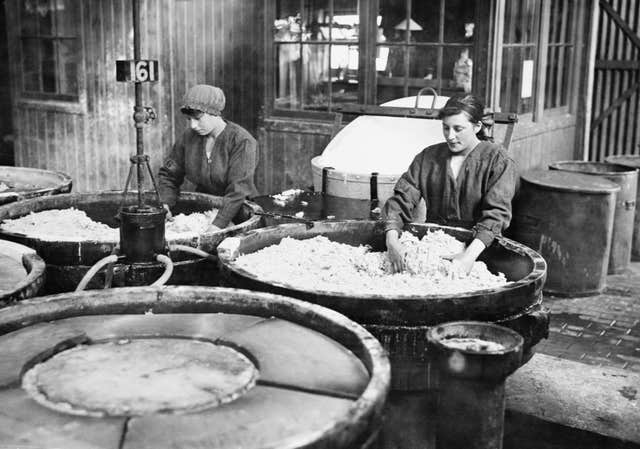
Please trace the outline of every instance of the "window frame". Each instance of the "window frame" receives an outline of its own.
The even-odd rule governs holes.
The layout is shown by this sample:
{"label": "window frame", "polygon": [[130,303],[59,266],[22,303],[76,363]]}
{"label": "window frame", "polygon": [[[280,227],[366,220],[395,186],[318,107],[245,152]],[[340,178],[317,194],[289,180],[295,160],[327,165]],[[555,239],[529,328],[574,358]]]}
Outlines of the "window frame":
{"label": "window frame", "polygon": [[[474,91],[484,92],[484,98],[488,107],[495,111],[500,111],[500,85],[502,81],[502,66],[504,47],[505,4],[508,0],[477,0],[484,2],[489,12],[487,19],[478,21],[477,32],[486,35],[486,44],[483,53],[487,56],[474,63],[473,77],[482,83],[478,86],[474,80]],[[537,35],[534,45],[534,67],[531,111],[520,114],[521,118],[536,122],[542,120],[544,114],[575,113],[578,102],[577,95],[570,95],[567,105],[544,109],[546,82],[546,64],[549,43],[548,34],[552,0],[539,0],[538,12],[534,18],[534,31]],[[378,43],[376,37],[376,19],[379,7],[379,0],[359,0],[360,21],[359,86],[358,105],[376,105],[377,84],[374,60]],[[276,5],[269,2],[265,12],[264,40],[265,44],[265,69],[264,73],[265,99],[263,114],[267,116],[297,118],[326,121],[334,118],[336,112],[283,109],[275,109],[275,48],[273,36],[273,24],[276,18]],[[570,19],[570,30],[574,37],[572,42],[571,73],[567,74],[567,89],[573,92],[579,84],[580,73],[577,69],[584,58],[579,47],[580,37],[584,35],[585,10],[586,6],[580,1],[576,1]],[[440,10],[444,10],[444,3],[440,1]],[[479,43],[475,44],[479,47],[484,47]],[[404,80],[405,86],[407,82],[406,76]]]}
{"label": "window frame", "polygon": [[[17,57],[16,69],[18,73],[16,80],[16,86],[19,94],[16,100],[17,106],[76,114],[86,114],[86,101],[84,44],[84,9],[82,0],[71,0],[72,7],[76,9],[79,19],[77,26],[77,36],[71,36],[56,29],[53,35],[27,34],[23,33],[22,0],[17,0],[16,5],[16,23],[18,32],[16,36],[17,47],[15,50]],[[25,39],[49,40],[53,42],[66,39],[76,39],[79,48],[75,74],[77,85],[77,94],[68,94],[55,92],[29,91],[25,89],[25,67],[23,43]],[[56,82],[59,83],[59,60],[56,55]]]}

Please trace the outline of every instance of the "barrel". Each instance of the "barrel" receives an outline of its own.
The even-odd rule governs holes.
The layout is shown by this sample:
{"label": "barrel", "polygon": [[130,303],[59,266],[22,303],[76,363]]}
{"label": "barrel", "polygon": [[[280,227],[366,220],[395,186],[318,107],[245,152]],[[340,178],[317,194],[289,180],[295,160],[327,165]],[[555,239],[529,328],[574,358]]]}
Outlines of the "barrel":
{"label": "barrel", "polygon": [[61,294],[38,298],[0,311],[0,359],[12,361],[0,365],[0,427],[13,430],[0,433],[0,445],[7,447],[58,447],[132,448],[136,447],[171,448],[352,448],[372,447],[377,435],[390,381],[389,362],[382,347],[368,331],[337,312],[290,298],[244,290],[197,286],[169,286],[161,287],[132,287]]}
{"label": "barrel", "polygon": [[606,278],[610,252],[616,199],[616,193],[621,189],[618,185],[605,179],[578,173],[555,170],[529,170],[522,175],[520,190],[513,204],[513,219],[510,232],[515,240],[538,251],[548,264],[547,277],[544,291],[554,295],[567,296],[585,296],[601,293],[606,285]]}
{"label": "barrel", "polygon": [[621,187],[617,194],[610,252],[609,256],[608,269],[608,274],[618,274],[624,272],[628,267],[631,257],[638,179],[637,169],[622,165],[604,162],[568,161],[561,161],[550,164],[549,169],[582,173],[603,178],[613,182]]}
{"label": "barrel", "polygon": [[66,174],[61,172],[41,169],[9,166],[0,166],[0,205],[7,204],[12,202],[41,196],[61,194],[70,192],[72,188],[72,179]]}
{"label": "barrel", "polygon": [[[638,198],[640,198],[640,183],[638,183],[638,188],[635,199],[636,203],[636,209],[634,217],[633,234],[632,240],[631,255],[631,260],[640,260],[640,215],[638,211]],[[636,155],[613,155],[605,158],[605,162],[624,166],[635,170],[640,169],[640,156]]]}
{"label": "barrel", "polygon": [[[6,231],[0,227],[0,237],[28,246],[36,250],[47,264],[47,281],[44,289],[47,294],[73,291],[93,264],[114,252],[119,243],[118,239],[97,241],[83,240],[46,240],[39,237]],[[177,250],[170,251],[169,255],[174,263],[174,271],[169,284],[190,284],[213,285],[217,284],[215,248],[226,237],[260,226],[260,217],[254,214],[259,208],[256,204],[246,201],[234,220],[232,225],[219,232],[204,233],[194,237],[167,241],[169,245],[181,245],[199,249],[211,254],[212,259]],[[115,228],[119,225],[116,217],[121,205],[134,204],[137,200],[137,193],[129,193],[125,199],[121,190],[91,193],[67,194],[35,198],[0,206],[0,221],[21,217],[30,213],[53,209],[75,208],[83,211],[92,219]],[[165,266],[156,262],[143,263],[117,263],[114,267],[113,286],[137,286],[150,284],[162,275]],[[202,193],[182,192],[173,210],[173,214],[200,212],[222,207],[223,198]],[[87,288],[103,288],[105,281],[105,270],[102,269]],[[146,202],[153,202],[156,197],[148,192],[145,196]]]}
{"label": "barrel", "polygon": [[20,244],[4,240],[0,240],[0,307],[4,307],[17,301],[37,295],[43,286],[45,279],[45,264],[43,260],[33,249]]}
{"label": "barrel", "polygon": [[[375,294],[347,294],[296,287],[285,282],[269,282],[236,265],[235,261],[239,255],[252,253],[279,242],[285,237],[304,239],[322,235],[333,241],[354,245],[368,245],[375,251],[385,250],[384,222],[370,220],[318,221],[310,228],[302,224],[285,224],[253,230],[238,236],[227,238],[218,247],[222,285],[280,294],[297,298],[333,309],[361,324],[377,338],[388,352],[391,360],[391,387],[382,439],[385,447],[428,447],[433,434],[428,418],[429,355],[426,349],[426,332],[434,325],[449,321],[472,320],[497,322],[523,333],[528,361],[534,346],[548,333],[548,313],[542,309],[542,290],[546,274],[546,264],[543,258],[533,250],[507,238],[499,237],[480,257],[492,273],[503,272],[510,283],[502,287],[454,295],[432,293],[410,296]],[[441,230],[463,241],[472,239],[472,231],[462,228],[412,223],[404,230],[422,238],[429,231]]]}

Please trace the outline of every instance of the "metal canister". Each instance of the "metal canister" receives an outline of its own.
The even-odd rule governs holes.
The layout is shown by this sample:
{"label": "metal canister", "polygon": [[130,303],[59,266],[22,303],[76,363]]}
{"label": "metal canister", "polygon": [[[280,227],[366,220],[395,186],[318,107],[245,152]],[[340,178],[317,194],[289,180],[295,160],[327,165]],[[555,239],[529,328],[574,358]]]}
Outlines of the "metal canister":
{"label": "metal canister", "polygon": [[515,240],[539,252],[547,263],[547,276],[544,291],[553,294],[567,296],[579,296],[598,294],[604,289],[610,252],[616,197],[620,187],[611,181],[587,175],[556,170],[531,170],[521,175],[521,187],[513,203],[513,219],[510,232]]}
{"label": "metal canister", "polygon": [[[430,329],[427,333],[427,344],[430,355],[430,370],[433,374],[437,399],[436,449],[460,448],[473,449],[501,449],[503,439],[505,402],[504,395],[506,378],[516,370],[521,364],[523,337],[513,330],[490,323],[461,321],[441,324]],[[497,349],[486,349],[477,344],[472,346],[452,346],[447,343],[454,338],[480,341],[492,343]]]}
{"label": "metal canister", "polygon": [[141,208],[137,206],[130,206],[121,208],[120,215],[120,251],[130,262],[150,262],[154,261],[157,254],[162,254],[167,252],[165,240],[165,220],[166,210],[159,207],[146,206]]}
{"label": "metal canister", "polygon": [[[640,196],[640,183],[638,183],[638,188],[635,199],[636,204],[636,209],[634,217],[633,233],[631,251],[631,260],[640,260],[640,215],[638,212],[638,199]],[[605,160],[606,162],[624,166],[633,169],[640,169],[640,155],[613,155],[607,157]]]}
{"label": "metal canister", "polygon": [[549,165],[549,169],[581,173],[606,179],[620,186],[620,190],[617,195],[608,268],[608,274],[618,274],[624,272],[627,268],[631,258],[631,254],[634,220],[636,205],[637,179],[637,169],[622,165],[604,162],[572,161],[560,161]]}

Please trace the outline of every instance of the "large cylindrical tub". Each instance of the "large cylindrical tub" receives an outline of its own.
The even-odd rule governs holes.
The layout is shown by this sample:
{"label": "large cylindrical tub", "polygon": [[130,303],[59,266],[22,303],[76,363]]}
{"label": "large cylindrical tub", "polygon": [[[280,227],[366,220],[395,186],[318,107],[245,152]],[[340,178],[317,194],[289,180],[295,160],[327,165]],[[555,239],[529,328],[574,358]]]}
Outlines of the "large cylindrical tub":
{"label": "large cylindrical tub", "polygon": [[169,286],[161,287],[131,287],[60,294],[32,299],[0,311],[0,359],[12,362],[0,364],[0,422],[12,431],[0,433],[2,447],[183,448],[313,448],[322,449],[371,448],[376,441],[390,380],[390,364],[381,345],[367,330],[335,311],[290,298],[265,293],[215,287]]}
{"label": "large cylindrical tub", "polygon": [[[542,288],[546,275],[546,264],[542,257],[530,248],[505,238],[499,238],[481,254],[480,259],[485,262],[490,271],[504,273],[509,283],[503,287],[454,295],[429,294],[409,296],[367,294],[357,295],[298,288],[283,282],[271,282],[262,280],[248,271],[236,266],[235,259],[241,254],[252,253],[268,246],[277,244],[285,237],[305,239],[323,235],[334,241],[355,245],[369,245],[374,250],[384,250],[384,223],[380,221],[362,220],[348,220],[333,222],[316,222],[311,229],[303,224],[287,224],[258,229],[224,240],[218,247],[222,284],[292,296],[337,310],[371,330],[389,349],[392,357],[415,356],[424,361],[424,333],[428,326],[454,320],[500,321],[518,317],[537,307],[542,302]],[[441,230],[463,241],[469,240],[473,233],[467,229],[425,224],[410,224],[407,230],[421,237],[431,230]],[[394,384],[403,377],[393,366],[396,377]],[[416,378],[407,381],[415,384]]]}
{"label": "large cylindrical tub", "polygon": [[6,204],[35,197],[61,194],[70,192],[72,188],[72,178],[66,174],[61,172],[41,169],[9,166],[0,166],[0,205]]}
{"label": "large cylindrical tub", "polygon": [[[0,227],[0,237],[34,248],[47,264],[47,280],[44,290],[48,294],[73,291],[93,264],[114,252],[119,244],[118,238],[107,240],[83,240],[77,239],[57,240],[4,231]],[[217,271],[216,246],[225,238],[260,226],[260,217],[253,212],[261,210],[256,204],[246,201],[230,226],[220,231],[203,233],[193,238],[169,240],[167,244],[187,246],[205,251],[214,257],[207,258],[179,250],[168,252],[174,264],[174,271],[168,283],[176,285],[217,285]],[[121,191],[107,191],[94,193],[60,195],[36,198],[0,206],[0,221],[24,216],[30,213],[53,209],[73,208],[84,211],[89,218],[113,227],[118,227],[116,215],[122,204],[136,204],[137,193],[129,193],[125,200]],[[149,285],[162,275],[165,266],[157,262],[143,263],[115,263],[112,286],[132,286]],[[182,192],[172,214],[202,212],[221,207],[224,198],[201,193]],[[86,288],[103,288],[105,284],[105,270],[101,269]],[[155,200],[155,195],[146,194],[145,198],[148,203]]]}
{"label": "large cylindrical tub", "polygon": [[9,305],[17,301],[36,296],[40,291],[43,286],[45,279],[45,264],[43,260],[33,249],[17,243],[4,240],[0,240],[0,308]]}
{"label": "large cylindrical tub", "polygon": [[[434,429],[430,420],[433,415],[432,395],[429,391],[429,357],[426,346],[426,334],[432,326],[449,321],[462,320],[491,321],[511,328],[521,334],[525,341],[525,361],[531,357],[534,345],[548,335],[549,313],[542,306],[542,290],[546,275],[546,264],[543,258],[530,248],[505,238],[499,238],[480,256],[491,271],[504,273],[509,283],[503,287],[453,295],[426,294],[413,296],[336,294],[332,292],[298,288],[286,283],[277,283],[261,280],[250,272],[236,266],[235,261],[240,254],[249,254],[279,242],[286,237],[305,239],[323,235],[331,240],[352,245],[369,245],[375,251],[385,250],[384,225],[381,221],[348,220],[335,222],[317,221],[311,229],[303,224],[286,224],[253,230],[241,235],[225,239],[218,247],[222,284],[291,296],[334,309],[363,325],[378,339],[389,353],[391,362],[391,387],[382,439],[386,447],[431,447]],[[420,237],[433,230],[442,230],[464,242],[472,237],[471,230],[427,224],[410,224],[406,230]]]}

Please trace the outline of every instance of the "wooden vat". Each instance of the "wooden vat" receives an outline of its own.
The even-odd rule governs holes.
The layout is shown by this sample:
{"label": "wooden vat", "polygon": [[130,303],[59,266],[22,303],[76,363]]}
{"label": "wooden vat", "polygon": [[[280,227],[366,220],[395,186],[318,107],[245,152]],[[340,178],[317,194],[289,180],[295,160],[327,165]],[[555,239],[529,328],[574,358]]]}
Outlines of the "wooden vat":
{"label": "wooden vat", "polygon": [[[282,296],[225,288],[181,286],[125,288],[63,294],[40,298],[0,311],[0,359],[11,362],[0,364],[0,410],[0,445],[116,448],[151,447],[158,448],[240,447],[247,448],[368,448],[375,439],[389,385],[389,363],[381,346],[365,329],[334,311]],[[234,400],[191,413],[161,412],[90,417],[57,411],[32,400],[20,385],[22,374],[36,364],[73,347],[90,347],[106,342],[122,343],[165,338],[208,343],[233,349],[244,354],[259,371],[256,384]]]}
{"label": "wooden vat", "polygon": [[[93,264],[112,253],[119,244],[119,240],[47,240],[34,236],[0,230],[0,237],[34,248],[46,262],[48,275],[45,290],[48,294],[74,290],[78,283]],[[231,226],[219,232],[201,234],[194,238],[170,240],[169,245],[184,245],[200,249],[213,255],[213,260],[180,251],[170,252],[174,265],[174,274],[168,283],[213,285],[217,282],[215,252],[216,247],[224,238],[260,226],[260,217],[253,214],[260,208],[252,202],[245,202]],[[54,209],[76,208],[85,212],[92,219],[113,227],[118,227],[116,215],[123,200],[122,191],[109,191],[83,194],[70,194],[42,197],[0,206],[0,220],[18,218],[33,212]],[[117,263],[114,268],[113,286],[150,284],[161,275],[164,266],[159,263],[135,264]],[[183,192],[173,210],[173,214],[201,212],[222,206],[222,197],[192,192]],[[87,288],[102,288],[104,284],[104,270],[101,270]],[[137,199],[137,194],[130,192],[125,200],[125,204],[133,204]],[[154,200],[154,196],[147,194],[146,199],[150,202]]]}
{"label": "wooden vat", "polygon": [[72,188],[72,179],[67,175],[61,172],[40,169],[9,166],[0,166],[0,205],[7,204],[12,202],[41,196],[61,194],[70,192]]}
{"label": "wooden vat", "polygon": [[45,264],[41,257],[31,248],[12,242],[4,240],[0,240],[0,308],[17,301],[37,295],[43,286],[45,279]]}

